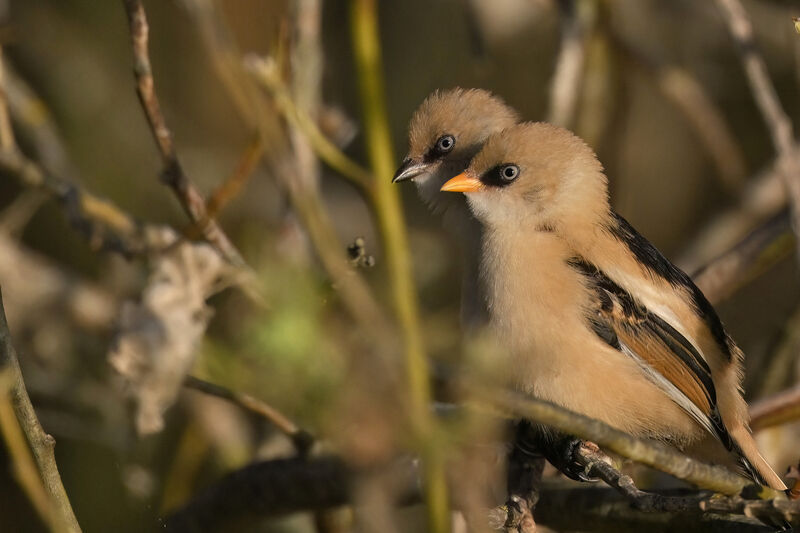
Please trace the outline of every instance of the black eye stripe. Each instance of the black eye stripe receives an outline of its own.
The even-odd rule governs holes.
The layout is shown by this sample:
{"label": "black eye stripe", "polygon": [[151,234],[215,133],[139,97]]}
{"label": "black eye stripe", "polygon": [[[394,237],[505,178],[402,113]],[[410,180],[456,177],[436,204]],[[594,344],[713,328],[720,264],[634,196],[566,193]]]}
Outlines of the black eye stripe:
{"label": "black eye stripe", "polygon": [[503,163],[492,168],[483,174],[480,179],[481,182],[488,186],[499,187],[504,187],[509,185],[512,183],[519,177],[520,171],[518,166],[510,163]]}
{"label": "black eye stripe", "polygon": [[423,159],[428,162],[434,161],[442,158],[450,152],[452,151],[456,144],[456,140],[454,136],[450,134],[445,134],[440,136],[424,156]]}

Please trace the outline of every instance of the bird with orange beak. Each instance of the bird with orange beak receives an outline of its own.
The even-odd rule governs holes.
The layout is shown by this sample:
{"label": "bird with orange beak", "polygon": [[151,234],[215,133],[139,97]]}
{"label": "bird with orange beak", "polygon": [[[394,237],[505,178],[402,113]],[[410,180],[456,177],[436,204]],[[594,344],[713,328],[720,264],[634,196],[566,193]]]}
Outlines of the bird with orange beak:
{"label": "bird with orange beak", "polygon": [[394,176],[393,182],[413,181],[420,197],[429,209],[442,216],[445,227],[455,238],[462,250],[464,271],[461,295],[461,323],[468,331],[486,323],[485,299],[477,282],[481,237],[481,226],[472,215],[463,198],[443,193],[439,190],[446,180],[464,170],[489,136],[518,122],[517,113],[498,97],[485,90],[455,88],[444,91],[436,91],[426,98],[413,115],[409,127],[409,152]]}
{"label": "bird with orange beak", "polygon": [[522,123],[491,135],[465,171],[443,184],[441,191],[465,193],[471,210],[484,227],[480,269],[488,303],[490,327],[509,352],[509,377],[519,389],[637,436],[661,440],[683,449],[706,439],[715,442],[717,462],[735,464],[757,482],[785,491],[784,483],[759,452],[750,431],[747,406],[741,391],[743,355],[726,331],[712,306],[694,283],[610,207],[606,175],[593,150],[569,131],[544,123]]}

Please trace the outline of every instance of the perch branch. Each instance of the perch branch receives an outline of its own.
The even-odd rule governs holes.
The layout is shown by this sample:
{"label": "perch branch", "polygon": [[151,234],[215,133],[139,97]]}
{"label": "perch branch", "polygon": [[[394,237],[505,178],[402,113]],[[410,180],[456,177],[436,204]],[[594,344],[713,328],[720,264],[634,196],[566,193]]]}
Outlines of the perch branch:
{"label": "perch branch", "polygon": [[31,449],[45,488],[58,517],[59,525],[66,531],[77,533],[81,531],[59,474],[54,454],[55,439],[44,431],[40,424],[25,387],[16,351],[12,345],[1,294],[0,291],[0,370],[8,372],[12,380],[10,395],[15,414],[24,432]]}
{"label": "perch branch", "polygon": [[216,248],[233,266],[246,267],[245,261],[225,233],[215,220],[209,217],[204,199],[182,168],[178,160],[171,132],[165,122],[155,90],[148,49],[148,37],[149,29],[145,11],[141,0],[123,0],[129,23],[134,63],[134,71],[138,95],[161,156],[163,165],[162,180],[170,187],[191,220],[202,232],[204,238]]}
{"label": "perch branch", "polygon": [[508,462],[507,487],[508,497],[505,504],[490,511],[489,516],[489,524],[491,529],[500,529],[520,533],[535,532],[535,522],[533,511],[539,501],[542,476],[546,461],[543,457],[532,457],[515,445]]}
{"label": "perch branch", "polygon": [[[353,472],[336,457],[322,457],[305,461],[296,458],[267,461],[249,465],[225,476],[197,495],[183,507],[166,518],[166,530],[177,533],[202,533],[222,530],[235,524],[238,530],[246,523],[297,512],[333,508],[352,502],[353,494],[351,490]],[[666,501],[684,500],[695,505],[679,506],[672,512],[639,510],[615,490],[570,484],[543,482],[535,514],[539,523],[560,530],[627,532],[649,531],[666,532],[674,531],[710,533],[728,531],[763,533],[765,529],[763,525],[731,515],[746,512],[746,506],[739,499],[714,497],[713,505],[719,512],[701,508],[698,493],[686,491],[671,491],[655,493]],[[420,482],[416,461],[405,461],[395,469],[401,497],[399,504],[414,504],[420,501]],[[775,505],[786,518],[800,518],[800,503],[778,500]],[[749,501],[753,504],[771,507],[770,502]],[[581,509],[580,513],[565,513],[563,509]]]}
{"label": "perch branch", "polygon": [[[520,393],[496,389],[488,390],[472,383],[469,388],[483,404],[527,419],[545,424],[565,433],[594,442],[604,449],[666,473],[702,488],[730,495],[738,495],[745,487],[754,486],[752,482],[722,467],[708,465],[688,457],[661,443],[639,439],[611,427],[604,423],[570,411],[545,401],[539,400]],[[777,496],[777,492],[766,487],[758,487],[759,498],[772,498]]]}
{"label": "perch branch", "polygon": [[578,448],[575,459],[584,467],[588,477],[599,478],[626,498],[639,510],[647,512],[652,512],[656,511],[673,513],[686,511],[697,508],[701,501],[707,494],[700,493],[687,497],[671,497],[643,491],[636,487],[631,477],[623,474],[612,465],[609,456],[584,444]]}
{"label": "perch branch", "polygon": [[[715,0],[723,14],[730,32],[738,47],[741,60],[749,82],[752,93],[769,130],[772,142],[778,157],[778,163],[790,201],[792,225],[795,235],[800,231],[800,165],[797,160],[793,136],[793,126],[788,116],[782,107],[767,70],[766,65],[754,42],[752,23],[739,0]],[[800,247],[800,240],[795,244]]]}

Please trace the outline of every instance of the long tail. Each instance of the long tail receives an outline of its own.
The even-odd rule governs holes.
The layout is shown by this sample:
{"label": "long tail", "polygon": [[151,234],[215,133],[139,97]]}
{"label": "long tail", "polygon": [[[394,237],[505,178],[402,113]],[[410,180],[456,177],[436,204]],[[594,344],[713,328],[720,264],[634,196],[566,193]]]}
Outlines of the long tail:
{"label": "long tail", "polygon": [[730,428],[729,432],[735,444],[735,450],[738,454],[743,465],[748,474],[757,482],[777,490],[785,491],[787,488],[785,484],[760,453],[753,437],[748,428],[740,425],[734,428]]}

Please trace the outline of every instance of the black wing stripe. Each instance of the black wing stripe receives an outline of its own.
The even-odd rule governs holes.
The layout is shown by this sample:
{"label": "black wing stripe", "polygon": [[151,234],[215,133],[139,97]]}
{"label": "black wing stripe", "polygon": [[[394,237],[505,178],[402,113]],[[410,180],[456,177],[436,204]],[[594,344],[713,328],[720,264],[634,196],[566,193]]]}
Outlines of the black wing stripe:
{"label": "black wing stripe", "polygon": [[[639,326],[645,328],[665,345],[670,351],[678,357],[701,384],[710,408],[707,418],[716,435],[727,449],[732,450],[734,444],[721,418],[716,402],[716,393],[709,366],[691,342],[667,322],[634,299],[632,295],[619,286],[597,267],[579,256],[568,260],[568,264],[577,270],[589,280],[590,286],[595,292],[602,311],[611,312],[615,302],[619,304],[625,316],[635,319]],[[608,345],[619,351],[624,352],[623,348],[616,332],[612,326],[594,313],[590,313],[587,319],[593,332]]]}
{"label": "black wing stripe", "polygon": [[722,352],[730,362],[734,350],[733,344],[715,310],[702,292],[694,283],[689,276],[666,259],[661,252],[639,233],[619,214],[612,212],[616,224],[608,226],[609,233],[625,244],[641,263],[645,265],[651,272],[676,287],[682,287],[689,293],[692,298],[697,315],[704,321]]}
{"label": "black wing stripe", "polygon": [[672,352],[679,356],[682,360],[700,380],[704,387],[711,404],[716,403],[716,397],[715,388],[712,379],[710,369],[706,362],[693,346],[683,335],[657,315],[648,311],[647,316],[648,321],[646,322],[648,329],[658,336],[658,338],[668,346]]}

